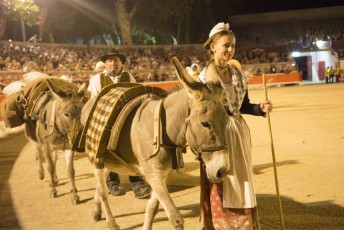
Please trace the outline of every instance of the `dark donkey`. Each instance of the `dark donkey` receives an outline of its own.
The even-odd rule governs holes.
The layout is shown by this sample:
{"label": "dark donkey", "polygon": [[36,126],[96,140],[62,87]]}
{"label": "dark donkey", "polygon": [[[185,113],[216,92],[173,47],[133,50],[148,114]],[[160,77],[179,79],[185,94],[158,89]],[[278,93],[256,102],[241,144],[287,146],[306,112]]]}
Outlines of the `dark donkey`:
{"label": "dark donkey", "polygon": [[[154,218],[158,211],[159,203],[163,207],[174,229],[184,229],[183,217],[174,204],[168,192],[166,181],[172,169],[172,156],[177,146],[183,148],[188,143],[191,149],[195,150],[203,160],[206,166],[206,172],[209,179],[214,182],[220,182],[228,173],[230,167],[225,135],[228,118],[222,102],[222,88],[220,84],[216,83],[203,84],[196,81],[182,67],[177,58],[172,59],[184,89],[172,93],[162,100],[149,98],[131,112],[125,122],[115,151],[131,165],[135,172],[130,171],[125,167],[111,154],[104,154],[103,160],[105,168],[100,169],[95,167],[94,172],[97,183],[95,197],[95,209],[94,218],[100,221],[102,206],[105,213],[107,224],[112,229],[120,229],[114,218],[107,200],[107,188],[105,182],[106,169],[122,174],[132,175],[136,173],[143,175],[152,188],[152,195],[147,205],[143,229],[151,229]],[[152,158],[154,129],[155,124],[154,119],[155,111],[161,106],[162,141],[160,150]],[[89,100],[82,110],[82,123],[85,124],[95,100]]]}
{"label": "dark donkey", "polygon": [[[36,144],[37,156],[39,163],[39,178],[44,179],[45,175],[43,165],[43,160],[46,159],[48,166],[48,170],[50,177],[50,185],[51,187],[50,196],[54,198],[57,196],[56,186],[58,185],[58,179],[56,173],[57,151],[60,150],[64,150],[67,169],[70,185],[70,191],[73,204],[79,204],[79,197],[78,197],[74,179],[75,173],[73,159],[74,155],[71,149],[72,142],[74,139],[80,127],[80,117],[82,108],[84,104],[83,99],[86,92],[87,83],[84,83],[77,92],[74,90],[64,91],[48,79],[44,79],[49,87],[48,93],[41,97],[47,97],[39,99],[45,102],[41,106],[38,112],[38,120],[27,119],[25,129],[26,136]],[[74,89],[78,87],[70,87]]]}

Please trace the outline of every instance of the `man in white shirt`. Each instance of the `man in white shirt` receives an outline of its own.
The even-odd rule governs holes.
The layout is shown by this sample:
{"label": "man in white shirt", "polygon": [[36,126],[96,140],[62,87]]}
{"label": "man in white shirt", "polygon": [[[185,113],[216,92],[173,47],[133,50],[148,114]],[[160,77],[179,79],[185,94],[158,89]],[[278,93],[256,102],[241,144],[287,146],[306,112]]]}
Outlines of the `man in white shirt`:
{"label": "man in white shirt", "polygon": [[103,72],[97,74],[90,79],[88,89],[91,93],[91,98],[96,97],[101,90],[103,88],[108,85],[120,82],[125,82],[136,83],[135,79],[129,72],[124,70],[123,66],[126,61],[125,56],[117,51],[113,51],[99,58],[105,64],[105,68]]}
{"label": "man in white shirt", "polygon": [[[90,79],[88,89],[91,93],[91,98],[96,97],[102,89],[106,86],[116,83],[121,82],[125,82],[136,83],[135,78],[128,72],[124,70],[123,66],[126,61],[126,57],[122,54],[115,50],[113,50],[109,53],[99,58],[105,65],[104,71],[95,75]],[[131,184],[132,189],[134,192],[136,198],[146,198],[150,196],[151,192],[150,187],[146,185],[142,177],[138,176],[129,176],[129,180]],[[126,193],[119,189],[120,179],[118,173],[110,172],[106,179],[106,182],[111,194],[117,196],[123,195]]]}

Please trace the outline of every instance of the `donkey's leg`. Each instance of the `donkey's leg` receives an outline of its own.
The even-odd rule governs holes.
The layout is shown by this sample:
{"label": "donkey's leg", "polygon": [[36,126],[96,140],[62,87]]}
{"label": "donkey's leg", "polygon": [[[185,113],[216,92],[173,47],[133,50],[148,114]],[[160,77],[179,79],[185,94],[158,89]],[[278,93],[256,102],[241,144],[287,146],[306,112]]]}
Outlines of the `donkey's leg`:
{"label": "donkey's leg", "polygon": [[57,175],[56,168],[58,156],[58,151],[54,150],[56,151],[50,150],[52,154],[52,160],[54,167],[54,175],[53,175],[55,187],[56,186],[60,183],[59,182]]}
{"label": "donkey's leg", "polygon": [[[105,171],[104,167],[103,169],[94,168],[94,173],[96,180],[97,184],[96,185],[96,193],[95,198],[98,196],[104,210],[107,224],[111,230],[119,230],[120,228],[118,224],[116,223],[115,219],[112,214],[108,201],[107,197],[108,195],[108,191],[106,186],[105,175]],[[96,206],[95,211],[99,210],[99,204],[95,203]]]}
{"label": "donkey's leg", "polygon": [[42,144],[42,149],[46,159],[47,160],[48,170],[50,177],[50,186],[51,188],[50,195],[52,198],[56,198],[57,196],[57,192],[55,186],[56,186],[55,181],[56,174],[55,172],[56,170],[55,165],[53,159],[54,158],[53,153],[49,147],[49,145],[47,144]]}
{"label": "donkey's leg", "polygon": [[98,183],[97,182],[95,187],[96,189],[94,199],[94,207],[95,205],[93,215],[94,220],[98,222],[99,221],[101,220],[101,215],[102,211],[101,208],[101,204],[99,196],[98,188],[96,187],[98,187]]}
{"label": "donkey's leg", "polygon": [[75,183],[75,175],[74,162],[73,157],[74,159],[74,154],[72,150],[69,149],[64,151],[66,163],[67,168],[67,172],[70,183],[70,191],[73,204],[75,204],[75,205],[79,203],[79,197],[77,194],[77,189]]}
{"label": "donkey's leg", "polygon": [[[161,176],[165,173],[158,173],[160,174],[152,175],[146,175],[146,179],[149,184],[151,185],[152,189],[156,194],[158,199],[165,211],[174,229],[180,230],[184,229],[184,222],[183,218],[181,214],[177,209],[172,200],[172,199],[169,194],[168,191],[166,184],[167,175],[165,176]],[[149,219],[149,217],[146,218]],[[148,206],[147,209],[149,208]]]}
{"label": "donkey's leg", "polygon": [[148,230],[152,229],[153,221],[155,217],[158,212],[159,205],[159,201],[155,192],[153,190],[150,198],[147,204],[144,221],[143,230]]}
{"label": "donkey's leg", "polygon": [[40,180],[43,180],[45,176],[43,164],[43,160],[44,158],[41,144],[35,143],[36,155],[38,162],[38,175]]}

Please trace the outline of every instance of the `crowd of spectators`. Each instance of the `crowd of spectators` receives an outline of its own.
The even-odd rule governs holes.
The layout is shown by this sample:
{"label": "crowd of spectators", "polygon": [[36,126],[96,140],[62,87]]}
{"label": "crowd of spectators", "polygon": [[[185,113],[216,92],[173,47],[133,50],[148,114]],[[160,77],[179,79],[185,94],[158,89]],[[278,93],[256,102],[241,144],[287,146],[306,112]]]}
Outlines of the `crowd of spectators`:
{"label": "crowd of spectators", "polygon": [[240,51],[236,52],[235,59],[237,59],[240,63],[244,65],[247,64],[254,64],[267,63],[288,62],[292,60],[290,54],[287,52],[283,52],[275,50],[273,51],[267,51],[263,49],[259,48],[257,48],[252,50],[246,51]]}
{"label": "crowd of spectators", "polygon": [[324,28],[320,29],[317,27],[312,26],[306,29],[301,33],[298,36],[298,37],[290,42],[296,44],[298,49],[317,49],[316,44],[316,42],[320,40],[325,41],[333,42],[341,40],[344,40],[344,31],[341,29],[337,27],[333,28]]}
{"label": "crowd of spectators", "polygon": [[[74,72],[83,72],[91,75],[94,74],[95,66],[98,61],[100,56],[110,51],[112,47],[102,46],[61,45],[22,43],[16,44],[12,41],[0,43],[0,71],[13,72],[26,72],[30,70],[35,70],[55,74],[57,73],[62,74]],[[172,66],[169,60],[174,56],[178,56],[185,67],[194,63],[203,65],[206,58],[206,55],[193,46],[165,46],[149,47],[139,46],[137,47],[116,47],[120,52],[126,55],[127,59],[127,64],[126,68],[132,71],[139,81],[155,80],[167,79],[172,70]],[[157,72],[159,75],[159,79],[156,76]]]}
{"label": "crowd of spectators", "polygon": [[[58,73],[63,74],[74,72],[86,72],[92,75],[99,57],[110,50],[111,48],[104,46],[61,45],[52,44],[28,43],[17,43],[10,41],[0,43],[0,71],[21,71],[26,72],[29,70],[36,70],[54,74]],[[196,64],[202,67],[206,65],[207,55],[201,45],[183,45],[181,46],[148,46],[118,47],[118,50],[126,55],[127,59],[127,68],[132,72],[139,82],[146,81],[154,81],[171,79],[175,78],[174,72],[170,61],[173,56],[177,56],[185,67]],[[262,49],[243,50],[237,49],[235,58],[239,60],[242,64],[250,64],[280,62],[291,61],[287,52],[267,52]]]}
{"label": "crowd of spectators", "polygon": [[[76,80],[81,81],[90,77],[95,74],[95,65],[99,60],[98,58],[112,49],[112,47],[95,45],[95,46],[63,44],[51,44],[27,42],[26,43],[9,41],[0,41],[0,71],[5,71],[6,73],[23,72],[27,72],[33,70],[44,72],[53,75],[69,75]],[[195,63],[202,68],[206,65],[207,53],[203,50],[202,45],[181,45],[175,46],[171,45],[169,46],[118,46],[117,48],[120,52],[125,54],[127,58],[126,68],[131,71],[138,82],[149,81],[154,81],[175,80],[176,76],[170,61],[173,56],[177,56],[181,61],[184,67],[190,66]],[[242,65],[257,66],[250,69],[253,74],[257,73],[260,64],[271,65],[275,65],[275,72],[286,72],[285,68],[278,67],[286,65],[277,63],[292,63],[291,53],[283,49],[270,49],[266,50],[264,48],[237,48],[235,57]],[[344,33],[339,30],[321,30],[309,29],[306,33],[301,36],[298,42],[305,46],[309,45],[318,39],[344,40]],[[343,49],[337,51],[340,58],[344,54]],[[5,82],[4,75],[0,73],[0,79]],[[9,81],[13,80],[13,73],[10,78],[6,80]]]}
{"label": "crowd of spectators", "polygon": [[[113,49],[112,47],[104,46],[65,45],[55,45],[43,44],[19,43],[15,45],[11,40],[7,44],[4,42],[0,43],[0,71],[18,71],[22,70],[30,63],[35,63],[40,70],[46,72],[57,70],[62,72],[65,71],[93,71],[96,63],[99,61],[99,57]],[[191,63],[202,63],[206,58],[205,53],[192,46],[155,46],[117,47],[118,51],[126,55],[127,59],[127,68],[131,69],[150,69],[167,68],[171,67],[170,60],[172,56],[177,56],[183,59],[183,64],[188,65]]]}
{"label": "crowd of spectators", "polygon": [[314,42],[318,40],[329,40],[333,41],[342,40],[344,39],[344,31],[340,30],[342,29],[336,28],[326,29],[326,28],[318,30],[320,29],[315,27],[311,27],[307,29],[306,32],[299,36],[302,38],[310,42]]}

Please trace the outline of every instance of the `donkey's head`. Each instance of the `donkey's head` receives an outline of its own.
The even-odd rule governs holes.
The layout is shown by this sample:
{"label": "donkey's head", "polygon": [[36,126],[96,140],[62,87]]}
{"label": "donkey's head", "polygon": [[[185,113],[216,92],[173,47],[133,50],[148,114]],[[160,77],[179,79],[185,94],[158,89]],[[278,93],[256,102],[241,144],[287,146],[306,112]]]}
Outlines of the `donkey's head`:
{"label": "donkey's head", "polygon": [[58,131],[62,133],[67,135],[67,136],[71,145],[80,127],[80,118],[81,112],[83,105],[83,99],[85,95],[87,90],[88,82],[83,83],[79,88],[78,92],[71,90],[66,92],[62,90],[51,81],[48,78],[47,83],[53,96],[56,101],[55,118],[56,116],[56,124]]}
{"label": "donkey's head", "polygon": [[190,147],[204,162],[206,166],[207,175],[209,179],[214,182],[221,182],[228,173],[230,168],[228,150],[227,152],[226,129],[228,121],[228,116],[222,102],[223,90],[219,82],[209,82],[206,84],[202,84],[191,77],[181,65],[177,58],[173,58],[172,61],[177,71],[177,74],[182,84],[189,94],[189,107],[190,111],[189,116],[187,119],[188,127],[186,133],[186,138]]}

